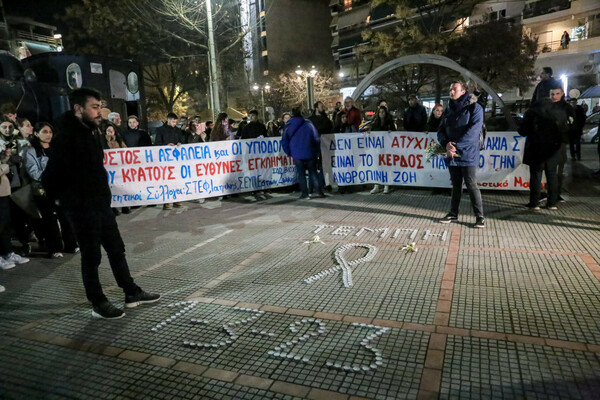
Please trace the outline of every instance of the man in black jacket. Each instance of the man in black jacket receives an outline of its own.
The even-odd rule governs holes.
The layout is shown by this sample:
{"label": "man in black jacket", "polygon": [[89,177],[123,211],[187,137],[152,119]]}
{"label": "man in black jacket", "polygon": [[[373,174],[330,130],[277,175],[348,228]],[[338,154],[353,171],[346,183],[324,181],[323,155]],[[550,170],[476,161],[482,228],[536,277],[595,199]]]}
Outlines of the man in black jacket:
{"label": "man in black jacket", "polygon": [[532,104],[541,100],[546,101],[548,98],[552,87],[560,86],[560,82],[553,78],[553,71],[551,67],[543,67],[542,71],[540,74],[541,81],[537,85],[532,96],[531,102]]}
{"label": "man in black jacket", "polygon": [[125,130],[121,135],[127,147],[143,147],[152,145],[151,139],[149,135],[146,131],[139,129],[139,122],[137,116],[133,115],[129,115],[127,124],[129,129]]}
{"label": "man in black jacket", "polygon": [[101,262],[101,245],[106,250],[114,277],[125,293],[125,307],[135,307],[140,304],[156,302],[160,299],[160,295],[145,292],[135,284],[129,270],[125,255],[125,247],[110,205],[112,197],[103,163],[103,150],[98,146],[93,133],[102,121],[100,93],[93,89],[82,88],[72,92],[70,98],[71,110],[64,115],[64,131],[52,140],[52,149],[47,166],[42,176],[42,183],[48,197],[58,200],[73,228],[78,240],[81,252],[82,274],[86,295],[93,307],[92,316],[113,319],[124,317],[124,312],[111,304],[103,293],[98,274],[98,268]]}
{"label": "man in black jacket", "polygon": [[572,120],[568,106],[563,100],[564,92],[559,83],[551,88],[549,97],[534,103],[530,109],[525,113],[523,121],[518,131],[520,135],[527,137],[524,152],[523,163],[530,166],[530,202],[526,205],[530,209],[538,211],[539,207],[542,172],[546,173],[548,192],[547,209],[556,210],[560,195],[559,178],[559,165],[562,159],[561,148],[568,134]]}
{"label": "man in black jacket", "polygon": [[[155,144],[157,146],[162,146],[167,145],[172,146],[184,144],[184,136],[182,131],[176,126],[178,122],[178,118],[176,114],[170,111],[167,116],[167,122],[156,131]],[[163,206],[163,210],[171,210],[173,207],[180,208],[181,204],[177,202],[172,203],[165,203]]]}
{"label": "man in black jacket", "polygon": [[184,140],[182,131],[176,126],[178,121],[178,116],[174,113],[170,112],[167,116],[167,122],[156,131],[155,144],[157,146],[161,146],[168,145],[172,146],[182,144]]}
{"label": "man in black jacket", "polygon": [[403,121],[403,126],[406,131],[419,132],[423,132],[426,130],[427,120],[428,119],[427,112],[424,106],[420,105],[417,95],[411,95],[409,98],[409,107],[405,111]]}
{"label": "man in black jacket", "polygon": [[244,125],[240,124],[238,127],[238,134],[241,139],[253,139],[267,136],[267,131],[266,127],[263,123],[258,120],[258,110],[251,110],[248,114],[249,122]]}

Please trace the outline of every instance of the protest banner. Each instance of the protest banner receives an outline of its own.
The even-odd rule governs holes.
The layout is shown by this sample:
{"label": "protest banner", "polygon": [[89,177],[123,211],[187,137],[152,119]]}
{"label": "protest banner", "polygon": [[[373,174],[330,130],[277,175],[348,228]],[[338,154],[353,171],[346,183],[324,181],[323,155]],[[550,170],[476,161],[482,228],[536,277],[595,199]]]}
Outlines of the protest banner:
{"label": "protest banner", "polygon": [[192,200],[202,198],[288,186],[296,182],[296,170],[292,158],[285,155],[281,146],[281,138],[263,138],[242,140],[202,143],[177,146],[164,146],[104,150],[104,165],[107,171],[109,183],[113,197],[112,207],[158,204]]}
{"label": "protest banner", "polygon": [[[440,187],[451,187],[449,175],[443,156],[433,156],[428,162],[425,150],[429,144],[437,140],[437,135],[433,133],[403,132],[373,132],[369,133],[350,133],[323,135],[321,139],[321,148],[323,159],[324,173],[328,184],[334,183],[341,186],[372,183],[401,186]],[[529,190],[529,168],[522,161],[525,138],[514,132],[488,132],[485,142],[485,148],[481,152],[477,177],[478,185],[483,189]]]}

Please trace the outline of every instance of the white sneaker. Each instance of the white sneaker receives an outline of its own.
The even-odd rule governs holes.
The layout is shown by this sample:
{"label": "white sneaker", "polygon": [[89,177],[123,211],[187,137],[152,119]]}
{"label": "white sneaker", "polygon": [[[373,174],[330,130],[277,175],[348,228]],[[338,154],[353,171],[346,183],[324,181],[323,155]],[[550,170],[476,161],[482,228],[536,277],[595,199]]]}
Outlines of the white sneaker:
{"label": "white sneaker", "polygon": [[370,192],[370,194],[375,194],[380,192],[381,191],[380,186],[381,185],[375,184],[373,188]]}
{"label": "white sneaker", "polygon": [[5,270],[7,270],[12,268],[16,266],[16,264],[12,262],[10,262],[1,257],[0,258],[0,269]]}
{"label": "white sneaker", "polygon": [[388,185],[384,185],[383,193],[385,194],[389,194],[390,192],[389,186]]}
{"label": "white sneaker", "polygon": [[51,258],[62,258],[64,257],[62,253],[58,252],[51,254]]}
{"label": "white sneaker", "polygon": [[5,260],[15,264],[17,265],[24,264],[30,261],[30,259],[20,256],[17,254],[13,252],[10,253],[4,257]]}
{"label": "white sneaker", "polygon": [[0,293],[5,291],[5,287],[1,285],[0,286]]}
{"label": "white sneaker", "polygon": [[197,202],[198,204],[202,204],[206,202],[206,199],[202,198],[203,199],[198,199]]}

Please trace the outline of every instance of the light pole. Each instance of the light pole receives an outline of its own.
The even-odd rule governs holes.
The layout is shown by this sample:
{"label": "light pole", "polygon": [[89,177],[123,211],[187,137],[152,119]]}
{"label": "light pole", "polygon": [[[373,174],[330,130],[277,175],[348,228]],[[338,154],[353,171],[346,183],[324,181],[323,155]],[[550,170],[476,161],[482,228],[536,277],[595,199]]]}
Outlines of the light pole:
{"label": "light pole", "polygon": [[254,91],[255,90],[260,90],[261,94],[261,99],[262,119],[263,123],[265,123],[266,122],[265,117],[265,108],[264,95],[265,91],[269,92],[270,88],[270,84],[266,84],[262,87],[255,83],[253,86]]}
{"label": "light pole", "polygon": [[314,65],[309,71],[304,71],[299,65],[295,72],[300,76],[304,77],[306,81],[307,99],[307,104],[308,110],[312,110],[311,109],[314,103],[314,78],[318,72]]}
{"label": "light pole", "polygon": [[210,84],[211,90],[212,112],[220,113],[220,103],[218,81],[219,83],[218,75],[216,57],[216,48],[214,38],[214,32],[212,14],[212,7],[211,0],[206,0],[207,25],[209,50]]}

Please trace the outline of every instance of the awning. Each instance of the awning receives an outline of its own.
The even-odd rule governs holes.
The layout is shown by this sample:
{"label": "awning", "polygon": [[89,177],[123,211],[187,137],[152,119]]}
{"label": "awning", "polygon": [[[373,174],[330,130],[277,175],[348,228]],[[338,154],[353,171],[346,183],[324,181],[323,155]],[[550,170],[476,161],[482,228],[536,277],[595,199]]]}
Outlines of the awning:
{"label": "awning", "polygon": [[365,23],[369,15],[370,11],[370,5],[365,5],[367,6],[360,7],[344,13],[339,16],[338,25],[338,30],[344,29],[353,26]]}
{"label": "awning", "polygon": [[596,85],[585,90],[579,97],[580,98],[593,98],[600,97],[600,85]]}

